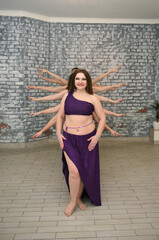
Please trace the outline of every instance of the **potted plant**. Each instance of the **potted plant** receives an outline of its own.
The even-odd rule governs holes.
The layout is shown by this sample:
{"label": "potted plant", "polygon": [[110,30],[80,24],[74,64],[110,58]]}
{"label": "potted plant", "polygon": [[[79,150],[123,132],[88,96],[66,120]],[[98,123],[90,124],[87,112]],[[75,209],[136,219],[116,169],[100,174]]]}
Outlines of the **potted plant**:
{"label": "potted plant", "polygon": [[153,121],[153,124],[154,130],[159,130],[159,101],[156,100],[152,106],[152,107],[155,111],[156,113],[155,117],[156,121]]}

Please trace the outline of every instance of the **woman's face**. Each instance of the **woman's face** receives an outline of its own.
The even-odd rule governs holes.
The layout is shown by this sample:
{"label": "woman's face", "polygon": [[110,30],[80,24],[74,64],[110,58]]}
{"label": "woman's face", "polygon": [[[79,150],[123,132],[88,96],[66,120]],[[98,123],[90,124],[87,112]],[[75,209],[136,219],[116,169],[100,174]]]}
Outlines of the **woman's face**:
{"label": "woman's face", "polygon": [[75,77],[75,87],[80,90],[85,89],[87,86],[87,80],[84,74],[82,73],[77,73],[77,75]]}

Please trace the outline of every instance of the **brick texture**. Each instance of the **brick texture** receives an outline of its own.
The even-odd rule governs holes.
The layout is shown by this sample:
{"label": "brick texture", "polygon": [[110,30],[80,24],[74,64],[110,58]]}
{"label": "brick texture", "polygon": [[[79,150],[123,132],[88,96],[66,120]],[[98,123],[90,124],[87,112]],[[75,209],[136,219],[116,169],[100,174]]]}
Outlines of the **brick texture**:
{"label": "brick texture", "polygon": [[[126,86],[116,90],[102,93],[100,94],[112,99],[124,98],[124,101],[117,105],[113,104],[103,103],[103,108],[120,113],[126,113],[128,116],[120,117],[107,117],[108,125],[115,130],[120,132],[122,136],[137,137],[148,136],[150,128],[154,119],[154,113],[150,107],[156,97],[159,99],[159,83],[158,79],[159,73],[159,25],[129,24],[96,24],[62,23],[51,23],[24,17],[8,17],[0,16],[0,83],[1,93],[0,126],[0,142],[21,142],[32,141],[31,137],[35,132],[39,130],[48,122],[52,115],[41,115],[37,117],[29,117],[28,114],[34,112],[56,105],[58,102],[32,102],[28,99],[28,95],[39,97],[49,95],[49,93],[35,90],[27,90],[27,85],[39,85],[50,86],[51,84],[40,79],[37,73],[37,67],[48,69],[67,80],[70,72],[73,67],[79,67],[87,69],[93,78],[94,78],[118,65],[121,66],[119,73],[111,74],[99,82],[104,85],[111,85],[126,82]],[[54,137],[55,129],[47,134]],[[107,133],[102,133],[106,136],[110,135]]]}

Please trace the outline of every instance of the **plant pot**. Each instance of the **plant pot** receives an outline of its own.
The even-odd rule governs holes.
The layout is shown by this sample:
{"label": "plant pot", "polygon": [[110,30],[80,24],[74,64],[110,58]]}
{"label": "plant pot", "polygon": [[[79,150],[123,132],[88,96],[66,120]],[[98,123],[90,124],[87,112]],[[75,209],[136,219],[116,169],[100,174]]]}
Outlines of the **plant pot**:
{"label": "plant pot", "polygon": [[159,122],[153,121],[153,126],[154,130],[159,130]]}

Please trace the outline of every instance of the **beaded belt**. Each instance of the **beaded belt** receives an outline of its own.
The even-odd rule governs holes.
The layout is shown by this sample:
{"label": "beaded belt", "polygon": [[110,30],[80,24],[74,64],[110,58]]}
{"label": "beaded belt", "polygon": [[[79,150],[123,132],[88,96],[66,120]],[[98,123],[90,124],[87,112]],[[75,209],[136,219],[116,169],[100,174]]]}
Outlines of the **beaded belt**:
{"label": "beaded belt", "polygon": [[[66,126],[66,123],[65,126],[66,128],[65,129],[67,132],[68,128],[73,129],[79,129],[84,127],[88,126],[94,122],[92,120],[92,122],[86,125],[85,125],[78,127],[70,127]],[[80,130],[76,130],[78,131]]]}

